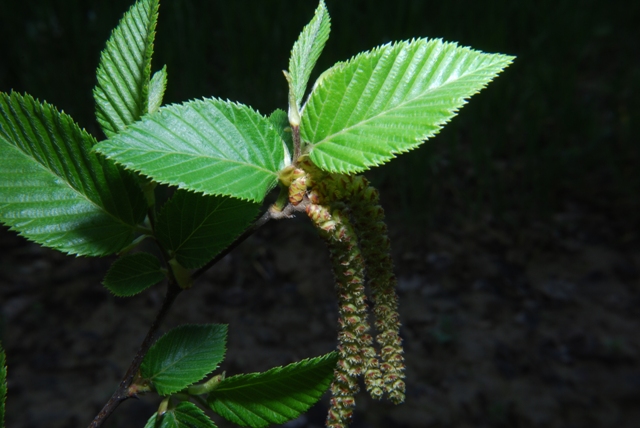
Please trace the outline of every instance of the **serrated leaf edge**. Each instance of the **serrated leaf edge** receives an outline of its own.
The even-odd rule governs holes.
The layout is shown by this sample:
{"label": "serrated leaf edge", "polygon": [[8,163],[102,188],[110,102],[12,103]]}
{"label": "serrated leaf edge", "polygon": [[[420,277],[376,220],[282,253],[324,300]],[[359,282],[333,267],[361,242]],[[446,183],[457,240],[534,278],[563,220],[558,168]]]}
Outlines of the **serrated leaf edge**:
{"label": "serrated leaf edge", "polygon": [[[219,193],[209,193],[205,191],[187,186],[183,183],[177,183],[164,179],[159,179],[145,173],[136,168],[131,162],[121,162],[114,158],[115,155],[110,155],[102,151],[100,146],[108,144],[109,140],[104,140],[97,144],[94,150],[98,153],[129,171],[132,171],[157,183],[172,186],[184,190],[204,195],[219,196],[225,196],[247,201],[260,203],[268,193],[277,184],[278,172],[286,166],[281,163],[282,167],[275,171],[264,168],[257,167],[253,164],[224,160],[232,163],[236,163],[242,165],[248,165],[253,167],[257,170],[267,172],[273,176],[273,183],[267,189],[262,199],[257,199],[246,196],[241,196],[218,192]],[[282,148],[286,147],[286,143],[281,138],[277,130],[268,118],[251,106],[227,99],[223,99],[215,97],[193,99],[180,103],[173,103],[162,106],[158,111],[150,114],[146,114],[136,123],[141,122],[165,110],[174,109],[194,103],[199,103],[203,104],[210,101],[226,103],[241,108],[246,108],[258,115],[267,121],[269,127],[278,135]],[[135,122],[131,127],[135,128]],[[125,152],[119,150],[119,154]],[[278,162],[284,162],[284,158]]]}
{"label": "serrated leaf edge", "polygon": [[[490,55],[496,60],[490,65],[495,65],[501,60],[502,64],[496,75],[471,94],[463,98],[461,106],[450,110],[450,113],[457,113],[461,107],[467,104],[469,98],[478,93],[496,78],[498,74],[512,63],[516,56],[501,54],[490,54],[464,46],[459,46],[457,42],[446,42],[439,38],[414,38],[409,40],[390,42],[376,47],[368,51],[363,51],[346,61],[339,62],[324,72],[314,85],[312,92],[309,96],[307,101],[311,99],[313,92],[323,87],[326,82],[335,74],[340,72],[358,62],[364,57],[372,57],[384,49],[401,49],[415,43],[421,42],[430,43],[437,43],[441,45],[441,49],[451,47],[469,52],[473,52],[484,55]],[[336,167],[320,168],[332,173],[358,173],[386,163],[400,155],[415,149],[428,139],[438,134],[444,125],[454,119],[452,117],[435,124],[438,128],[432,133],[415,138],[415,143],[400,150],[391,151],[388,158],[374,161],[367,167],[354,167],[343,169]],[[325,142],[327,137],[319,141],[313,142],[305,141],[305,153],[309,154],[313,162],[313,151],[314,147]],[[329,136],[333,137],[378,117],[373,116],[363,121],[358,122],[356,126],[347,127]],[[383,115],[403,105],[402,104],[385,111]],[[439,90],[446,86],[450,82],[446,82],[435,89]],[[464,76],[471,75],[484,68],[479,68]],[[405,101],[411,103],[416,98]],[[302,113],[304,118],[304,107]]]}

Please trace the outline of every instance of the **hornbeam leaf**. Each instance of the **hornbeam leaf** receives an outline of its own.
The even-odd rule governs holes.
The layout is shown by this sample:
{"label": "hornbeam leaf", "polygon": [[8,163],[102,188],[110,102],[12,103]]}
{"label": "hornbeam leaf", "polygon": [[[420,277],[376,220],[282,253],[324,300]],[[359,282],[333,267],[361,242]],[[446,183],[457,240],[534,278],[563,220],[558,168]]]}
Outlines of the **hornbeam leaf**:
{"label": "hornbeam leaf", "polygon": [[478,92],[511,63],[514,57],[498,54],[488,54],[437,40],[418,39],[380,46],[374,50],[360,54],[347,62],[338,64],[326,74],[313,90],[303,112],[301,128],[301,136],[312,161],[322,169],[332,172],[347,173],[359,172],[388,161],[398,154],[415,148],[434,135],[450,120],[472,95]]}
{"label": "hornbeam leaf", "polygon": [[224,379],[208,396],[208,403],[212,410],[231,422],[243,426],[249,426],[255,428],[265,427],[271,424],[280,424],[297,417],[317,402],[330,385],[337,359],[336,352],[319,357],[305,360],[282,367],[278,367],[265,372],[234,376]]}
{"label": "hornbeam leaf", "polygon": [[330,18],[324,0],[321,0],[311,21],[303,29],[293,47],[290,58],[289,67],[289,72],[292,78],[295,97],[298,109],[300,109],[310,75],[328,39],[330,30]]}
{"label": "hornbeam leaf", "polygon": [[224,357],[227,331],[227,325],[209,324],[207,325],[183,325],[172,330],[160,338],[150,349],[144,358],[140,370],[142,377],[151,381],[158,394],[165,396],[177,392],[202,379],[217,367]]}
{"label": "hornbeam leaf", "polygon": [[216,99],[205,99],[160,108],[157,113],[145,116],[142,120],[131,125],[123,132],[97,145],[96,150],[126,167],[151,177],[154,181],[174,185],[184,189],[211,195],[224,195],[261,202],[265,195],[277,182],[278,171],[284,167],[284,144],[278,132],[267,119],[247,106]]}
{"label": "hornbeam leaf", "polygon": [[7,389],[6,378],[7,374],[6,365],[6,356],[3,349],[0,343],[0,427],[5,427],[4,421],[5,409],[5,405]]}
{"label": "hornbeam leaf", "polygon": [[166,88],[167,82],[167,76],[166,65],[162,69],[155,73],[151,79],[149,86],[149,94],[148,109],[149,113],[155,113],[159,109],[162,104],[162,102]]}
{"label": "hornbeam leaf", "polygon": [[96,117],[105,134],[109,137],[126,128],[126,126],[138,120],[149,111],[149,87],[151,59],[159,6],[159,0],[140,0],[130,8],[114,30],[101,56],[97,74],[98,82],[94,90],[94,98],[96,102]]}
{"label": "hornbeam leaf", "polygon": [[0,221],[27,238],[45,246],[72,254],[96,256],[111,254],[131,243],[136,225],[144,219],[146,208],[141,191],[131,176],[91,151],[95,141],[87,132],[79,128],[67,114],[58,112],[50,105],[16,93],[0,94]]}
{"label": "hornbeam leaf", "polygon": [[145,426],[145,428],[216,428],[216,426],[210,418],[199,408],[195,404],[184,401],[178,404],[175,408],[170,408],[160,416],[156,413],[152,415]]}
{"label": "hornbeam leaf", "polygon": [[259,205],[255,203],[233,198],[198,194],[182,190],[177,190],[172,199],[165,204],[158,216],[155,230],[157,239],[168,252],[170,257],[175,257],[184,268],[197,268],[203,265],[233,242],[236,237],[242,233],[258,213]]}
{"label": "hornbeam leaf", "polygon": [[165,275],[161,268],[160,261],[154,256],[148,253],[141,252],[123,256],[115,261],[105,276],[103,283],[114,295],[121,297],[126,297],[136,295],[151,286],[163,280]]}

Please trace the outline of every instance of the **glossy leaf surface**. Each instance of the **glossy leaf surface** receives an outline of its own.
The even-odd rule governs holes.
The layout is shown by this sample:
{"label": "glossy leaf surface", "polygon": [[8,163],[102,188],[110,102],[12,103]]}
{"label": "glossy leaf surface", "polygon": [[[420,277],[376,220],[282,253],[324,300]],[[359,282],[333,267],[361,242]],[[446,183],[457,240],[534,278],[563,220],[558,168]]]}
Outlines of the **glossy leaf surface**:
{"label": "glossy leaf surface", "polygon": [[212,195],[224,195],[261,202],[265,195],[277,182],[277,173],[284,165],[284,150],[282,140],[267,118],[246,106],[216,99],[204,99],[160,108],[158,112],[147,116],[129,127],[122,133],[97,145],[98,151],[126,167],[151,177],[158,182],[174,185],[184,189]]}
{"label": "glossy leaf surface", "polygon": [[348,173],[360,172],[388,161],[398,154],[415,148],[434,135],[450,120],[472,95],[478,92],[511,63],[513,57],[497,54],[488,54],[437,40],[419,39],[381,46],[369,52],[365,52],[344,63],[338,63],[324,75],[322,80],[313,91],[302,115],[301,135],[313,162],[322,169],[333,172]]}
{"label": "glossy leaf surface", "polygon": [[79,128],[68,115],[59,112],[50,105],[16,93],[0,94],[0,220],[23,236],[40,244],[71,254],[95,256],[115,253],[132,241],[136,225],[144,219],[146,209],[141,191],[131,176],[91,151],[95,140],[87,132]]}
{"label": "glossy leaf surface", "polygon": [[186,268],[197,268],[202,266],[231,243],[238,236],[246,229],[258,213],[259,204],[234,198],[198,194],[178,189],[172,199],[165,204],[157,219],[156,236],[160,243],[169,253],[170,257],[175,257],[180,264]]}
{"label": "glossy leaf surface", "polygon": [[200,380],[213,371],[224,358],[227,329],[227,325],[211,324],[205,325],[183,325],[172,330],[163,336],[153,345],[145,356],[140,369],[142,377],[151,381],[157,393],[164,396],[175,393]]}
{"label": "glossy leaf surface", "polygon": [[97,84],[94,90],[94,98],[96,102],[96,117],[105,134],[110,137],[126,128],[126,126],[138,120],[148,112],[150,70],[159,4],[158,0],[139,0],[124,16],[112,33],[102,54],[97,72]]}
{"label": "glossy leaf surface", "polygon": [[121,257],[114,262],[105,276],[103,283],[114,295],[121,297],[133,296],[154,285],[161,281],[165,278],[165,274],[161,269],[160,261],[154,256],[148,253],[140,252],[134,254],[126,255]]}
{"label": "glossy leaf surface", "polygon": [[234,376],[223,380],[216,389],[209,394],[208,401],[210,408],[231,422],[242,426],[259,427],[265,427],[271,424],[281,424],[297,417],[308,409],[320,399],[331,383],[337,359],[337,353],[331,353],[324,356],[305,360],[282,367],[278,367],[265,372]]}

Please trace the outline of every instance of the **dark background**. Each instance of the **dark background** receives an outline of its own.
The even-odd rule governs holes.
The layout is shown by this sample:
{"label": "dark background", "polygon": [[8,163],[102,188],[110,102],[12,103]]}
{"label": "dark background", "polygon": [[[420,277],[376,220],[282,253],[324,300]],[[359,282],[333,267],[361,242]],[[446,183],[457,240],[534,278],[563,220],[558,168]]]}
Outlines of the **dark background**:
{"label": "dark background", "polygon": [[[640,6],[637,2],[431,1],[327,1],[333,29],[315,74],[363,50],[391,41],[416,37],[439,37],[481,50],[516,55],[515,63],[470,102],[436,138],[367,175],[381,190],[394,242],[407,356],[408,394],[405,406],[372,405],[363,396],[354,426],[518,426],[527,427],[638,426],[640,390],[639,289],[640,249],[639,236],[640,147],[631,127],[640,120],[638,51]],[[8,406],[8,427],[84,427],[116,385],[161,299],[162,287],[131,300],[114,299],[98,285],[111,260],[72,259],[38,247],[5,230],[0,235],[0,293],[1,337],[8,351],[10,386]],[[230,323],[228,371],[260,370],[324,352],[333,347],[335,322],[330,275],[324,249],[307,223],[302,219],[268,226],[215,270],[192,296],[182,295],[169,325],[185,321]],[[314,1],[165,1],[161,4],[153,70],[167,64],[169,82],[165,103],[212,96],[248,103],[264,113],[286,106],[286,86],[280,70],[287,68],[289,50],[318,3]],[[100,50],[130,1],[0,1],[0,90],[27,92],[66,111],[91,132],[102,138],[94,118],[92,92]],[[128,403],[113,426],[143,426],[125,421],[139,413],[144,420],[153,409],[150,400]],[[323,419],[321,405],[300,426],[313,426]]]}

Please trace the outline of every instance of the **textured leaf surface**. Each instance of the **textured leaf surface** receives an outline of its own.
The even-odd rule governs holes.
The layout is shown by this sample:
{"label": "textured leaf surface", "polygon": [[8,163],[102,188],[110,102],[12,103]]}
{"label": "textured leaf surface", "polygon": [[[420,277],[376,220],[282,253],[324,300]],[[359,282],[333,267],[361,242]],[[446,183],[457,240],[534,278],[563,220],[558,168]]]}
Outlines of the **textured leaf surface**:
{"label": "textured leaf surface", "polygon": [[289,65],[289,72],[292,78],[297,106],[300,109],[305,93],[310,75],[328,39],[330,31],[330,18],[324,0],[321,0],[316,10],[313,18],[303,29],[298,39],[295,43],[292,50]]}
{"label": "textured leaf surface", "polygon": [[103,159],[99,159],[91,150],[95,140],[75,124],[70,117],[57,111],[50,105],[36,101],[31,96],[0,94],[0,220],[27,238],[45,246],[73,254],[97,256],[110,254],[118,251],[131,242],[135,226],[145,218],[145,204],[141,191],[130,175]]}
{"label": "textured leaf surface", "polygon": [[450,120],[472,95],[478,92],[511,63],[513,57],[497,54],[488,54],[437,40],[421,39],[382,46],[359,55],[347,62],[337,64],[313,91],[303,113],[301,131],[302,140],[308,142],[311,160],[322,169],[333,172],[348,173],[358,172],[388,161],[397,154],[413,149],[435,134]]}
{"label": "textured leaf surface", "polygon": [[156,284],[164,279],[165,275],[161,269],[160,261],[154,256],[148,253],[142,252],[123,256],[115,261],[105,276],[103,283],[114,295],[121,297],[133,296],[141,292],[151,286]]}
{"label": "textured leaf surface", "polygon": [[160,108],[157,113],[146,116],[140,121],[128,127],[126,131],[95,146],[98,151],[126,167],[151,177],[156,181],[207,194],[225,195],[261,202],[265,195],[277,182],[277,173],[284,165],[284,152],[282,140],[267,118],[246,106],[216,99],[204,99]]}
{"label": "textured leaf surface", "polygon": [[0,427],[4,428],[5,416],[5,407],[7,388],[6,379],[7,375],[6,364],[6,356],[1,344],[0,345]]}
{"label": "textured leaf surface", "polygon": [[159,109],[162,104],[163,99],[166,88],[167,82],[167,78],[166,65],[162,69],[155,73],[151,79],[149,87],[148,113],[155,113]]}
{"label": "textured leaf surface", "polygon": [[337,359],[337,353],[331,353],[321,357],[305,360],[282,367],[275,368],[263,373],[241,375],[230,377],[222,381],[216,389],[209,394],[208,403],[211,409],[228,420],[241,426],[264,427],[273,424],[280,424],[297,417],[317,402],[330,385]]}
{"label": "textured leaf surface", "polygon": [[215,428],[216,426],[210,418],[199,408],[195,404],[188,402],[180,402],[176,407],[165,412],[160,418],[159,425],[157,421],[158,417],[157,412],[150,418],[144,428]]}
{"label": "textured leaf surface", "polygon": [[151,380],[158,394],[163,395],[173,394],[202,379],[217,367],[224,358],[227,329],[227,325],[209,324],[207,325],[183,325],[172,330],[160,338],[151,348],[145,356],[140,370],[143,378]]}
{"label": "textured leaf surface", "polygon": [[252,202],[227,197],[204,195],[178,189],[172,199],[164,205],[158,217],[156,227],[156,236],[163,247],[185,268],[199,268],[234,241],[236,237],[242,233],[256,216],[260,205]]}
{"label": "textured leaf surface", "polygon": [[96,102],[96,116],[105,134],[110,137],[138,119],[148,112],[150,69],[159,5],[158,0],[139,0],[124,16],[112,33],[102,54],[97,72],[98,83],[94,90],[94,98]]}

